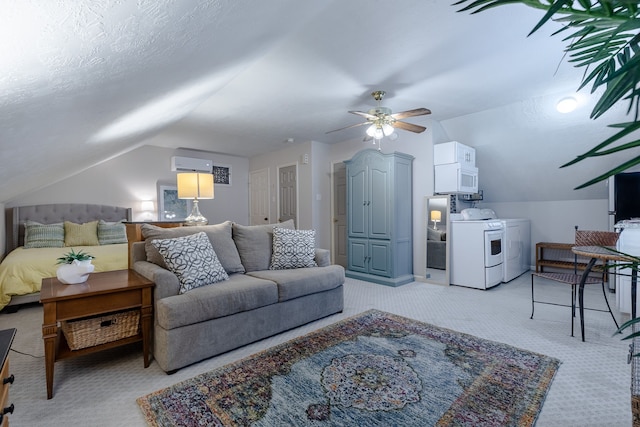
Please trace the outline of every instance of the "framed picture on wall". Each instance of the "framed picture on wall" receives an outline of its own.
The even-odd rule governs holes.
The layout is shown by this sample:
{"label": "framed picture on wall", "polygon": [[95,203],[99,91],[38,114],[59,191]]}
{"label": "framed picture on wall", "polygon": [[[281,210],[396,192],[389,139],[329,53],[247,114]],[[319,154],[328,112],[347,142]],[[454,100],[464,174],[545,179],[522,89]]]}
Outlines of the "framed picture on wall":
{"label": "framed picture on wall", "polygon": [[213,165],[214,185],[222,185],[231,186],[232,183],[231,178],[231,165]]}
{"label": "framed picture on wall", "polygon": [[178,199],[177,185],[158,183],[158,221],[173,221],[182,220],[186,218],[191,210],[192,201],[187,199]]}

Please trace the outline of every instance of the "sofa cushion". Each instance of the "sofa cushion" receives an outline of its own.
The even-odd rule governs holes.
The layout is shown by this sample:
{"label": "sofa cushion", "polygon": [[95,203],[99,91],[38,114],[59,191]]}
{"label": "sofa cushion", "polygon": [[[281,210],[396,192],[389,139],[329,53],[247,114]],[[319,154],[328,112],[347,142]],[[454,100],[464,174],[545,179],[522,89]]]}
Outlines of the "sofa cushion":
{"label": "sofa cushion", "polygon": [[321,267],[303,268],[288,270],[268,270],[249,272],[248,275],[259,278],[272,281],[276,283],[278,288],[278,299],[280,302],[311,294],[333,289],[343,284],[345,280],[344,267],[337,265],[331,265],[326,267]]}
{"label": "sofa cushion", "polygon": [[250,310],[264,306],[278,303],[278,290],[274,282],[252,277],[242,274],[232,274],[228,280],[215,285],[198,288],[184,294],[167,297],[156,302],[155,318],[159,326],[168,330],[188,325],[195,324],[216,318],[232,315],[236,313]]}
{"label": "sofa cushion", "polygon": [[199,287],[229,279],[227,274],[217,257],[204,231],[196,234],[172,239],[154,239],[150,242],[161,254],[169,270],[177,276],[180,283],[180,294]]}
{"label": "sofa cushion", "polygon": [[159,253],[150,242],[151,239],[164,239],[180,237],[194,234],[200,232],[206,233],[220,262],[228,274],[240,272],[241,273],[245,271],[243,266],[235,244],[232,238],[232,224],[230,220],[219,224],[202,226],[189,226],[169,228],[158,227],[150,224],[143,224],[141,227],[142,236],[146,239],[145,248],[147,256],[147,260],[164,268],[167,267]]}
{"label": "sofa cushion", "polygon": [[288,229],[295,229],[293,220],[288,220],[283,223],[245,226],[233,223],[233,239],[238,249],[243,266],[247,272],[261,270],[268,270],[270,264],[272,252],[272,242],[273,228],[276,227]]}
{"label": "sofa cushion", "polygon": [[297,268],[316,267],[315,256],[315,230],[291,230],[278,227],[273,227],[273,241],[271,262],[269,268],[272,270],[293,269]]}

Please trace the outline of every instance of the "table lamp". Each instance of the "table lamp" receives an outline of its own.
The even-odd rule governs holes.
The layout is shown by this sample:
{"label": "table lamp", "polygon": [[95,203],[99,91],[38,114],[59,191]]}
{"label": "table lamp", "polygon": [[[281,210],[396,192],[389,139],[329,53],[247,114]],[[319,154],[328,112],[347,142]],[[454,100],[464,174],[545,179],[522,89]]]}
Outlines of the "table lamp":
{"label": "table lamp", "polygon": [[440,222],[441,220],[441,211],[437,210],[433,210],[430,214],[430,220],[433,221],[434,225],[432,229],[437,230],[437,222]]}
{"label": "table lamp", "polygon": [[208,224],[208,220],[200,213],[198,205],[199,199],[214,199],[214,188],[213,175],[209,173],[177,173],[178,198],[183,199],[193,199],[193,205],[191,213],[185,220],[185,225],[204,225]]}

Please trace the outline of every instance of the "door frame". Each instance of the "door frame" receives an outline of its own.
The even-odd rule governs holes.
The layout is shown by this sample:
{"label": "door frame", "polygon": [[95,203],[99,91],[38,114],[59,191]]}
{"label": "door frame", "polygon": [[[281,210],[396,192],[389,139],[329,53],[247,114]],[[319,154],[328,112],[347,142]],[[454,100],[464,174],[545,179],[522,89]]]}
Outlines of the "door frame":
{"label": "door frame", "polygon": [[292,163],[279,164],[276,168],[276,222],[279,222],[280,216],[280,169],[286,167],[295,166],[296,184],[296,213],[294,221],[295,223],[295,227],[298,228],[299,226],[299,162],[292,162]]}
{"label": "door frame", "polygon": [[[344,163],[344,161],[331,161],[330,188],[330,214],[329,218],[330,224],[330,245],[331,249],[330,254],[332,264],[335,264],[335,255],[333,249],[335,245],[337,237],[335,234],[333,223],[333,216],[336,208],[335,203],[335,199],[336,195],[334,191],[335,182],[334,180],[335,166],[338,164]],[[348,250],[347,252],[347,264],[348,262]],[[344,203],[347,203],[346,199]]]}

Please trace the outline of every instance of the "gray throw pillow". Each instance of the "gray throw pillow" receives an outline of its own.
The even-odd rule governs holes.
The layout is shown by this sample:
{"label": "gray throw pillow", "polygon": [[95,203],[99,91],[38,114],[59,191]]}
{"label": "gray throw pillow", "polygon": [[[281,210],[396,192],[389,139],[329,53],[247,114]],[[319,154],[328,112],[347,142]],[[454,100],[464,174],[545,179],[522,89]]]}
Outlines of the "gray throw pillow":
{"label": "gray throw pillow", "polygon": [[312,267],[317,267],[315,260],[315,230],[292,230],[275,227],[273,229],[273,247],[270,270],[278,270],[299,268]]}
{"label": "gray throw pillow", "polygon": [[272,253],[272,244],[273,228],[276,227],[288,229],[295,229],[293,220],[288,220],[283,223],[245,226],[233,223],[233,239],[237,247],[246,272],[268,270],[270,265]]}
{"label": "gray throw pillow", "polygon": [[119,244],[128,242],[125,225],[121,222],[107,222],[103,220],[99,220],[98,225],[97,231],[98,239],[100,245]]}
{"label": "gray throw pillow", "polygon": [[176,275],[180,283],[180,294],[199,287],[227,280],[229,277],[220,262],[209,240],[204,232],[171,239],[154,239],[150,242],[161,254],[169,270]]}
{"label": "gray throw pillow", "polygon": [[63,223],[47,224],[42,224],[28,219],[25,224],[24,249],[33,248],[58,247],[64,247],[64,227]]}
{"label": "gray throw pillow", "polygon": [[148,261],[167,269],[167,267],[162,257],[157,250],[150,242],[154,239],[164,239],[180,237],[195,234],[201,232],[205,232],[210,241],[212,246],[225,270],[228,274],[245,272],[238,251],[232,237],[232,225],[231,221],[226,221],[219,224],[200,226],[186,226],[180,227],[164,228],[148,224],[142,224],[141,229],[142,235],[145,239],[145,248]]}

